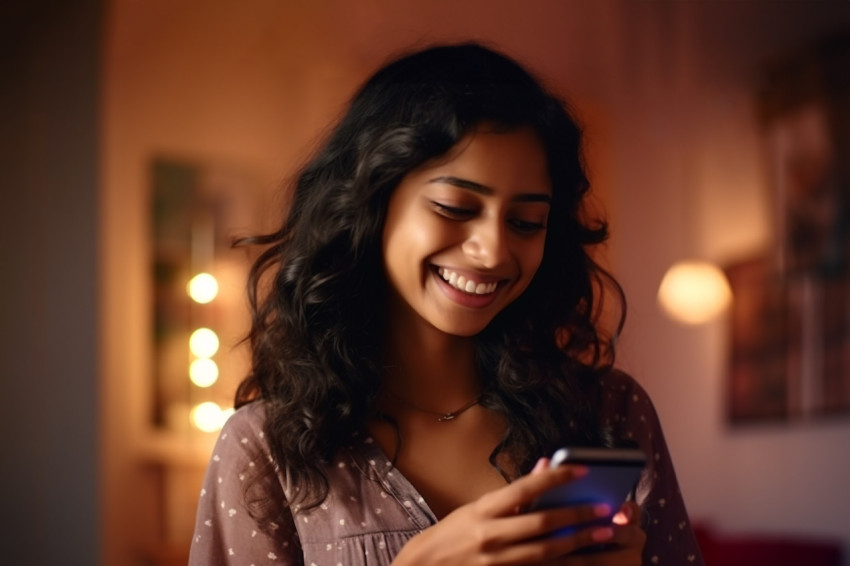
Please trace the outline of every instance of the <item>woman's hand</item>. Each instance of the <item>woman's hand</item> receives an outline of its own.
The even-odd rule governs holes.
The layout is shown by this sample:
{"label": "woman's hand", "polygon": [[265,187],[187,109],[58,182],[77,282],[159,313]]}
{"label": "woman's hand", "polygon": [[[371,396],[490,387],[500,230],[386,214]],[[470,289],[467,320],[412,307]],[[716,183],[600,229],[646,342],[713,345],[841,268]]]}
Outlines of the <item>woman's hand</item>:
{"label": "woman's hand", "polygon": [[646,541],[646,535],[640,526],[640,518],[641,510],[640,506],[633,502],[626,502],[615,515],[613,519],[613,524],[610,528],[612,536],[604,543],[604,550],[586,554],[579,554],[561,557],[545,564],[563,566],[641,566],[643,549]]}
{"label": "woman's hand", "polygon": [[[432,527],[410,540],[394,560],[395,566],[436,564],[445,565],[518,565],[523,564],[626,565],[639,563],[644,537],[637,523],[638,507],[629,503],[617,513],[617,525],[583,528],[569,535],[547,536],[560,529],[588,522],[611,513],[607,505],[588,505],[525,513],[520,512],[547,490],[587,474],[587,469],[580,466],[559,466],[549,470],[548,460],[542,459],[531,473],[456,510]],[[616,545],[613,549],[591,555],[565,556],[578,549],[609,543]]]}

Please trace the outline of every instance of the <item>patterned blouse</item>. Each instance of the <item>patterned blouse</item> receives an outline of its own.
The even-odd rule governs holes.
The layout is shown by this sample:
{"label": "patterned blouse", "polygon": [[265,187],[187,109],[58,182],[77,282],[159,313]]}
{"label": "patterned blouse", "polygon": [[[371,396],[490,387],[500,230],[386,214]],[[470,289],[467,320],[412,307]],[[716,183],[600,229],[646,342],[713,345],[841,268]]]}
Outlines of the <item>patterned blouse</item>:
{"label": "patterned blouse", "polygon": [[[200,496],[189,566],[217,566],[222,565],[387,566],[407,541],[438,521],[422,496],[393,465],[374,440],[366,434],[354,434],[351,441],[325,470],[331,491],[322,505],[311,509],[285,506],[294,489],[280,470],[264,474],[272,461],[264,430],[264,409],[262,403],[253,403],[241,408],[228,420],[213,451]],[[650,458],[637,492],[637,501],[644,510],[644,529],[647,535],[643,565],[703,565],[702,559],[688,517],[654,407],[645,391],[629,376],[616,372],[604,378],[603,422],[620,434],[637,442]],[[285,517],[274,522],[258,521],[258,507],[245,501],[263,501],[262,517]],[[266,481],[251,481],[265,477]]]}

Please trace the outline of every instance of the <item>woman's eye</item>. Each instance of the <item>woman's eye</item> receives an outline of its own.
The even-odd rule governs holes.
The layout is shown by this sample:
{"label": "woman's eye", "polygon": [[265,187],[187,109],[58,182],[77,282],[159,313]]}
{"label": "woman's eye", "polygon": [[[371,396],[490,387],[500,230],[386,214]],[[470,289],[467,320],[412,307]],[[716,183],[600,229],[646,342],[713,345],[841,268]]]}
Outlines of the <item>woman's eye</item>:
{"label": "woman's eye", "polygon": [[537,222],[518,219],[508,221],[517,233],[529,235],[534,234],[540,231],[545,230],[546,226],[543,222]]}
{"label": "woman's eye", "polygon": [[459,220],[471,218],[475,214],[475,210],[446,205],[438,202],[433,202],[432,204],[437,212],[446,218]]}

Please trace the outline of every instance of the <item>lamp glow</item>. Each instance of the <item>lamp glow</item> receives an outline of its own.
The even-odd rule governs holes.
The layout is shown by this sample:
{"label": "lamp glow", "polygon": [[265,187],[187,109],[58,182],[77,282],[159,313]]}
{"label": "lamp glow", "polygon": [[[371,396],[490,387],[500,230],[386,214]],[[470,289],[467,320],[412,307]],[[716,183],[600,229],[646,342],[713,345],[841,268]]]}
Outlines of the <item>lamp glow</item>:
{"label": "lamp glow", "polygon": [[193,425],[197,428],[205,432],[212,432],[220,430],[230,413],[222,410],[220,406],[213,402],[204,402],[197,405],[192,409],[190,417]]}
{"label": "lamp glow", "polygon": [[682,261],[673,265],[664,276],[658,291],[658,301],[665,312],[673,319],[688,324],[695,325],[707,322],[725,310],[732,300],[731,289],[724,273],[717,267],[711,263],[699,261]]}
{"label": "lamp glow", "polygon": [[217,364],[209,358],[198,358],[191,363],[189,370],[190,380],[197,386],[203,388],[209,387],[217,381],[219,374],[219,370]]}
{"label": "lamp glow", "polygon": [[218,290],[218,283],[214,276],[208,273],[199,273],[190,280],[187,286],[187,291],[190,297],[197,303],[204,304],[211,302],[217,296]]}
{"label": "lamp glow", "polygon": [[200,358],[210,358],[218,351],[219,345],[219,339],[215,332],[207,328],[199,328],[192,333],[189,340],[189,347],[191,352],[196,356]]}

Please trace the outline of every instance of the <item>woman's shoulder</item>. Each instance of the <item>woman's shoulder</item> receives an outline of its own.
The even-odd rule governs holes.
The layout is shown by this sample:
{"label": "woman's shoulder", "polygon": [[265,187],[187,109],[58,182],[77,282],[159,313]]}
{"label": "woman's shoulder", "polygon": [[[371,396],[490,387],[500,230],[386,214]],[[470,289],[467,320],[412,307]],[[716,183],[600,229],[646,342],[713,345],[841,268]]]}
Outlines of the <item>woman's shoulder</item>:
{"label": "woman's shoulder", "polygon": [[268,447],[265,430],[266,416],[265,404],[261,401],[254,401],[235,410],[225,423],[220,431],[215,450],[217,454],[223,452],[233,453],[258,452],[268,453]]}
{"label": "woman's shoulder", "polygon": [[233,412],[227,420],[222,428],[222,433],[251,432],[258,434],[263,433],[266,420],[266,412],[265,403],[261,400],[257,400],[241,406]]}
{"label": "woman's shoulder", "polygon": [[600,378],[600,383],[603,396],[603,400],[620,401],[630,401],[634,402],[643,401],[650,401],[648,394],[638,381],[628,373],[618,369],[611,369]]}
{"label": "woman's shoulder", "polygon": [[600,379],[601,391],[601,419],[604,425],[611,427],[628,437],[641,436],[647,434],[651,435],[659,427],[657,414],[650,396],[641,384],[632,376],[620,370],[612,369]]}

